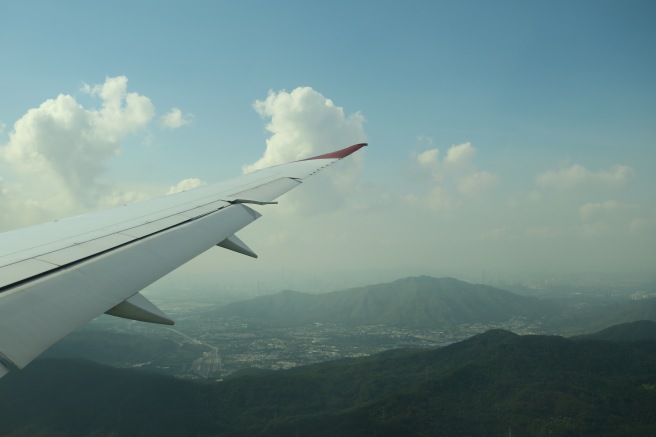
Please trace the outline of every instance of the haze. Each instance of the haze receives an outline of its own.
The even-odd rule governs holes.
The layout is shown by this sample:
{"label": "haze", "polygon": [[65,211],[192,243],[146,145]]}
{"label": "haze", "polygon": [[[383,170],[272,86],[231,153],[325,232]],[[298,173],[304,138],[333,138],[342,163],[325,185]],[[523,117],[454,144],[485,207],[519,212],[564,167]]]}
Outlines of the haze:
{"label": "haze", "polygon": [[238,234],[261,256],[257,261],[216,248],[174,273],[174,281],[232,282],[274,279],[286,287],[299,277],[369,282],[419,274],[479,279],[511,277],[531,272],[547,275],[595,272],[650,275],[656,258],[656,81],[656,29],[653,25],[656,4],[649,2],[592,1],[516,2],[351,2],[201,2],[189,4],[166,2],[3,2],[0,8],[0,44],[4,56],[0,76],[0,231],[135,201],[233,177],[260,167],[302,158],[366,141],[371,145],[280,200],[280,205],[258,208],[265,217]]}

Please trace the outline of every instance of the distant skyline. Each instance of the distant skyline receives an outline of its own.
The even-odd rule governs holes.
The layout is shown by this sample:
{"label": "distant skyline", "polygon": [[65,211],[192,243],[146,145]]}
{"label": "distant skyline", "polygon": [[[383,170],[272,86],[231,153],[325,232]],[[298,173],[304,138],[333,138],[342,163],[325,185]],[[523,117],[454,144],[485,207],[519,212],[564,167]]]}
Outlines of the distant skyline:
{"label": "distant skyline", "polygon": [[142,2],[4,1],[0,3],[0,44],[4,66],[0,70],[0,231],[135,201],[233,177],[259,167],[306,157],[366,141],[371,145],[282,198],[279,205],[258,208],[264,216],[238,235],[261,256],[258,261],[215,248],[174,273],[173,281],[237,282],[241,278],[294,282],[294,277],[370,277],[374,281],[419,274],[481,278],[532,272],[543,274],[597,273],[653,275],[656,258],[656,38],[656,2],[587,0],[574,2],[469,1],[365,2]]}

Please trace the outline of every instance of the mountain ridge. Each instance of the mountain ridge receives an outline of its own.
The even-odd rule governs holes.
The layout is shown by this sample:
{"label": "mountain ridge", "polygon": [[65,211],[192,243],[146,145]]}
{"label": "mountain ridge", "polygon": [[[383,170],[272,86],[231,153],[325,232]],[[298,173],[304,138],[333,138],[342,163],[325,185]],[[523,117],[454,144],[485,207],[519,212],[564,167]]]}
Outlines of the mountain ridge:
{"label": "mountain ridge", "polygon": [[272,295],[262,296],[250,300],[231,303],[212,312],[217,315],[229,317],[240,317],[262,323],[280,326],[289,326],[313,323],[338,323],[350,325],[384,325],[422,328],[447,327],[465,323],[494,322],[505,321],[515,317],[535,318],[554,313],[559,306],[553,303],[522,296],[486,285],[472,284],[452,278],[434,278],[426,276],[420,276],[400,279],[396,281],[314,295],[290,290],[285,290]]}
{"label": "mountain ridge", "polygon": [[656,340],[656,322],[649,320],[640,320],[637,321],[615,325],[609,327],[595,333],[570,337],[570,339],[579,340],[593,340],[616,341],[633,341]]}

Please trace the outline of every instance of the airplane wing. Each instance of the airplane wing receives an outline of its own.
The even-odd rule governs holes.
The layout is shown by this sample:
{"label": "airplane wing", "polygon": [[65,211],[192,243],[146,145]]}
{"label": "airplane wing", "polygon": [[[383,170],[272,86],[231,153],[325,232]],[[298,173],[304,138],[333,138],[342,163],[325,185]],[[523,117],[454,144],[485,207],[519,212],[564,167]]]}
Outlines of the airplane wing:
{"label": "airplane wing", "polygon": [[366,145],[362,143],[324,155],[262,169],[229,181],[201,187],[135,204],[43,224],[0,234],[0,378],[13,368],[22,368],[53,344],[77,328],[104,313],[126,318],[156,323],[174,324],[167,316],[138,291],[216,245],[250,256],[257,256],[234,234],[261,216],[249,204],[270,204],[281,195],[301,184],[304,179]]}

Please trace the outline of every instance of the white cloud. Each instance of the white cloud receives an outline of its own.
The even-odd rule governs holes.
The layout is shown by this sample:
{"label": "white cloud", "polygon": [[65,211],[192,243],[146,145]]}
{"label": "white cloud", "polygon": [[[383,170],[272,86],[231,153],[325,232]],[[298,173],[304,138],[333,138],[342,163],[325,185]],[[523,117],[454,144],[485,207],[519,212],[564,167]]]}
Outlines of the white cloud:
{"label": "white cloud", "polygon": [[134,92],[128,94],[127,89],[128,78],[124,76],[107,78],[102,85],[94,85],[91,89],[90,94],[102,98],[102,110],[86,110],[90,118],[90,127],[93,133],[106,140],[117,141],[126,135],[142,128],[153,118],[155,111],[153,104],[148,97],[142,96]]}
{"label": "white cloud", "polygon": [[[242,166],[244,174],[269,166],[301,159],[329,152],[365,141],[364,118],[359,112],[347,116],[342,108],[335,105],[332,101],[310,87],[299,87],[290,92],[282,91],[276,92],[270,91],[266,99],[256,101],[252,107],[263,117],[271,119],[265,128],[272,134],[266,141],[266,149],[262,157],[256,162]],[[304,212],[315,211],[322,211],[333,208],[345,201],[342,191],[353,190],[363,162],[362,151],[328,169],[325,177],[308,180],[306,189],[294,191],[285,197],[280,209],[287,212],[302,208]]]}
{"label": "white cloud", "polygon": [[[454,178],[459,178],[468,177],[475,172],[473,164],[473,160],[476,154],[476,149],[469,142],[465,143],[453,145],[448,149],[445,157],[440,161],[438,148],[433,148],[420,153],[416,155],[416,161],[421,167],[430,168],[433,172],[433,176],[436,181],[442,180],[447,174]],[[492,173],[485,172],[488,176]]]}
{"label": "white cloud", "polygon": [[40,202],[36,202],[31,198],[24,195],[22,184],[13,184],[9,183],[0,177],[0,231],[16,228],[26,224],[41,222],[47,220],[49,217],[46,207]]}
{"label": "white cloud", "polygon": [[61,183],[74,200],[86,205],[96,203],[94,199],[106,189],[97,178],[105,171],[105,161],[120,151],[121,139],[145,126],[154,115],[154,107],[148,98],[134,93],[127,93],[127,77],[107,78],[104,84],[93,87],[90,94],[102,97],[102,108],[88,110],[79,105],[72,96],[60,94],[57,98],[47,100],[38,107],[31,109],[14,124],[14,129],[9,135],[9,141],[2,149],[2,157],[16,169],[23,172],[39,174],[40,178]]}
{"label": "white cloud", "polygon": [[346,116],[342,107],[335,106],[332,101],[310,87],[298,87],[290,93],[284,91],[276,92],[270,91],[265,101],[257,100],[252,107],[264,118],[271,118],[266,128],[272,135],[266,140],[266,149],[263,156],[253,164],[243,166],[244,173],[248,173],[258,169],[282,163],[301,159],[349,146],[366,140],[364,129],[364,118],[359,112]]}
{"label": "white cloud", "polygon": [[415,193],[404,196],[407,203],[418,205],[424,205],[432,209],[450,209],[457,205],[457,193],[472,196],[480,194],[494,187],[499,179],[497,175],[487,171],[477,171],[473,163],[476,151],[470,142],[453,145],[448,149],[443,161],[439,159],[439,148],[433,148],[420,153],[415,156],[416,161],[420,169],[428,169],[433,180],[434,184],[423,198]]}
{"label": "white cloud", "polygon": [[607,170],[601,170],[596,172],[586,169],[583,165],[576,164],[569,167],[558,170],[550,170],[542,173],[536,176],[536,183],[540,186],[547,188],[553,188],[563,190],[579,187],[621,187],[626,183],[633,172],[629,166],[623,165],[616,165]]}
{"label": "white cloud", "polygon": [[[62,94],[53,99],[48,99],[36,108],[29,109],[14,125],[9,133],[8,142],[0,147],[0,158],[10,165],[12,171],[24,179],[22,184],[11,184],[14,203],[37,210],[43,209],[57,216],[99,206],[109,205],[140,197],[137,193],[120,193],[100,178],[107,169],[107,161],[121,151],[122,141],[129,135],[140,131],[153,119],[155,110],[149,98],[127,90],[127,77],[121,76],[106,79],[102,85],[83,86],[83,91],[100,99],[101,107],[86,109],[70,95]],[[30,215],[23,211],[23,217]]]}
{"label": "white cloud", "polygon": [[171,129],[176,129],[191,123],[192,114],[183,115],[182,111],[178,108],[174,107],[166,114],[160,118],[161,124],[165,127]]}
{"label": "white cloud", "polygon": [[197,178],[189,178],[181,181],[177,184],[171,187],[166,194],[168,195],[184,191],[195,188],[201,186],[205,185],[207,183]]}
{"label": "white cloud", "polygon": [[150,196],[143,192],[137,191],[122,191],[114,190],[110,193],[106,194],[101,198],[99,200],[97,205],[100,209],[116,207],[117,206],[130,204],[148,199]]}
{"label": "white cloud", "polygon": [[439,185],[432,186],[426,195],[419,195],[412,193],[405,195],[403,199],[409,205],[422,207],[434,210],[444,211],[453,209],[455,207],[456,203],[455,199],[451,196],[445,188]]}
{"label": "white cloud", "polygon": [[605,213],[616,211],[620,208],[620,204],[617,201],[612,200],[599,203],[586,203],[579,209],[579,213],[582,220],[587,221],[597,219]]}
{"label": "white cloud", "polygon": [[481,172],[475,172],[467,174],[460,178],[458,182],[458,189],[462,194],[475,195],[484,192],[494,187],[498,180],[498,175],[489,172],[483,171]]}
{"label": "white cloud", "polygon": [[468,142],[457,145],[454,145],[450,147],[444,160],[446,165],[455,166],[461,166],[470,163],[476,153],[476,149]]}
{"label": "white cloud", "polygon": [[427,150],[417,155],[417,161],[421,166],[428,167],[436,166],[440,162],[438,161],[439,155],[439,150],[436,148]]}
{"label": "white cloud", "polygon": [[582,222],[583,229],[587,235],[597,236],[606,233],[612,233],[616,235],[625,235],[627,231],[632,234],[638,233],[647,229],[649,222],[641,217],[635,216],[646,212],[640,205],[632,204],[626,204],[613,200],[608,201],[596,203],[592,202],[585,203],[579,210],[579,214]]}

